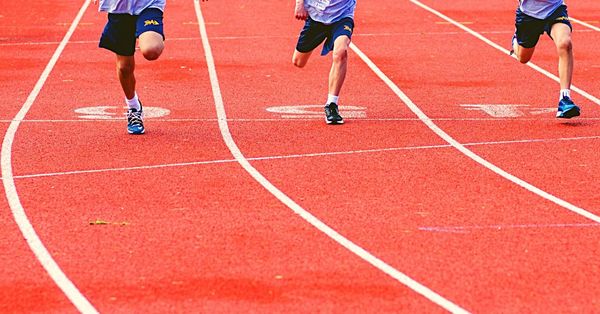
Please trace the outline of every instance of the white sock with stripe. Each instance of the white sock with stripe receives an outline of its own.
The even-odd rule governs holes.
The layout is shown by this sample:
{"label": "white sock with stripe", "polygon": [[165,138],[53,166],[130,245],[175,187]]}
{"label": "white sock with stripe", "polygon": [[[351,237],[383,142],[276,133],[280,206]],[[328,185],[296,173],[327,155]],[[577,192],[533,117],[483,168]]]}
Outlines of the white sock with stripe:
{"label": "white sock with stripe", "polygon": [[128,107],[128,108],[137,110],[138,111],[141,109],[137,93],[137,91],[132,99],[127,99],[126,97],[126,103]]}

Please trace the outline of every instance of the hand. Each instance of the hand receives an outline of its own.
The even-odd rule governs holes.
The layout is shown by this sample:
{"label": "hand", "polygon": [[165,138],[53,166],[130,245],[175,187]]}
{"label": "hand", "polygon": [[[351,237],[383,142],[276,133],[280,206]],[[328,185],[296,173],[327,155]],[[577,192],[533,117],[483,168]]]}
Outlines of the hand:
{"label": "hand", "polygon": [[303,1],[296,1],[295,12],[295,18],[299,20],[306,20],[308,17],[308,13],[305,8],[304,5]]}

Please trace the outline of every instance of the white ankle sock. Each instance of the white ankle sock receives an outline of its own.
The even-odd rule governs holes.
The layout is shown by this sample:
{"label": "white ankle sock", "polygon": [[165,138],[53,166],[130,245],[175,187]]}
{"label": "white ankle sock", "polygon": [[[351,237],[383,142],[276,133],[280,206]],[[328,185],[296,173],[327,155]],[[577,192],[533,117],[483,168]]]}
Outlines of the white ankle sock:
{"label": "white ankle sock", "polygon": [[570,90],[568,89],[562,89],[560,92],[560,100],[561,100],[565,97],[571,98],[570,97]]}
{"label": "white ankle sock", "polygon": [[333,102],[333,103],[337,104],[338,102],[339,96],[331,95],[333,94],[328,94],[327,102],[326,103],[327,105]]}
{"label": "white ankle sock", "polygon": [[126,103],[129,109],[135,109],[138,111],[141,109],[137,93],[135,93],[134,97],[131,99],[127,99],[126,97]]}

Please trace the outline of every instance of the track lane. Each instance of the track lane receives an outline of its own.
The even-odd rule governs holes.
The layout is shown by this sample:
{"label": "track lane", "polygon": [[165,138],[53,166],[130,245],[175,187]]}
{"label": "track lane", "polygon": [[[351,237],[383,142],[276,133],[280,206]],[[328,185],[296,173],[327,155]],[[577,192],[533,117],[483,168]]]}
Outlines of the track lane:
{"label": "track lane", "polygon": [[[56,56],[55,50],[60,50],[59,42],[53,45],[39,46],[29,45],[29,43],[44,40],[61,40],[71,25],[73,18],[77,13],[79,7],[66,2],[58,1],[53,7],[47,8],[45,4],[37,3],[27,6],[8,4],[4,7],[10,10],[1,16],[2,22],[3,36],[0,41],[5,46],[2,50],[3,59],[7,61],[2,63],[2,80],[9,84],[3,84],[0,91],[3,101],[3,114],[11,119],[22,107],[26,106],[34,92],[31,92],[39,78],[49,60]],[[15,194],[3,190],[12,206],[5,204],[2,219],[8,227],[3,230],[2,238],[9,247],[2,250],[8,255],[3,255],[2,296],[0,307],[3,311],[18,312],[40,311],[44,310],[63,311],[73,308],[68,299],[52,281],[57,279],[57,271],[52,272],[52,279],[36,258],[27,244],[34,248],[37,258],[43,258],[43,248],[36,247],[34,234],[18,229],[14,219],[19,220],[21,228],[27,227],[15,206]],[[4,137],[3,152],[3,181],[5,187],[14,188],[7,180],[13,181],[7,171],[6,162],[10,147],[7,151],[7,139],[18,122],[11,121]],[[85,306],[84,302],[76,301],[76,296],[68,295],[76,303]],[[53,267],[45,259],[44,267]],[[69,289],[63,280],[60,287]],[[25,20],[29,24],[19,27]],[[28,22],[38,19],[38,24]]]}
{"label": "track lane", "polygon": [[[526,221],[533,221],[533,230],[551,225],[555,221],[568,222],[584,227],[582,218],[545,201],[485,171],[461,157],[450,153],[451,158],[440,158],[440,162],[436,164],[429,154],[418,157],[422,167],[435,165],[436,169],[399,172],[403,169],[386,169],[369,175],[366,171],[353,169],[353,165],[369,165],[366,161],[355,158],[324,158],[327,160],[304,162],[300,161],[257,163],[257,168],[290,195],[297,195],[301,205],[312,209],[317,215],[336,227],[343,225],[341,232],[353,239],[360,238],[368,249],[378,246],[373,252],[390,251],[390,242],[379,243],[382,238],[370,238],[365,230],[381,230],[384,235],[394,234],[398,227],[406,223],[393,215],[387,216],[386,225],[373,224],[372,228],[364,228],[370,219],[360,219],[367,209],[378,208],[375,200],[369,199],[368,193],[377,193],[379,187],[392,185],[391,191],[400,191],[416,180],[410,178],[396,183],[387,183],[394,178],[402,178],[399,173],[415,174],[433,172],[432,177],[443,182],[437,189],[430,189],[430,185],[422,185],[419,195],[425,195],[421,199],[438,201],[431,207],[438,216],[430,221],[446,225],[453,222],[468,226],[479,219],[484,225],[496,225],[499,220],[509,226],[527,226]],[[459,236],[455,234],[444,234],[445,241],[431,250],[428,244],[436,243],[432,234],[420,235],[411,248],[418,247],[417,242],[425,248],[418,253],[406,251],[399,260],[397,251],[393,251],[396,258],[385,255],[384,260],[394,260],[393,265],[405,270],[410,274],[419,274],[417,278],[448,291],[462,291],[462,297],[454,296],[468,303],[468,307],[487,309],[502,305],[507,310],[548,305],[547,295],[560,294],[579,297],[576,301],[561,299],[550,304],[559,308],[576,309],[587,296],[580,286],[568,293],[558,292],[543,285],[538,286],[535,280],[543,274],[551,273],[550,279],[555,280],[562,271],[560,264],[547,265],[539,247],[534,247],[538,242],[525,242],[531,234],[530,230],[516,230],[509,228],[509,232],[502,235],[490,228],[483,237],[478,233],[461,237],[464,241],[457,240]],[[409,40],[391,41],[385,47],[399,47],[383,51],[379,50],[382,39],[370,40],[357,35],[354,40],[361,47],[360,41],[369,47],[369,54],[386,66],[394,79],[407,85],[411,96],[420,99],[417,103],[423,104],[423,98],[428,113],[434,112],[433,117],[437,118],[464,114],[455,108],[455,103],[445,106],[448,102],[448,94],[444,93],[449,87],[461,90],[451,95],[453,101],[460,95],[481,100],[486,98],[488,92],[498,91],[494,82],[499,76],[497,71],[504,71],[503,66],[515,61],[490,58],[501,65],[494,68],[488,79],[470,78],[459,77],[468,66],[447,67],[461,51],[451,44],[435,47],[415,44],[414,36]],[[286,126],[294,124],[294,133],[282,134],[284,128],[275,128],[271,131],[265,130],[263,136],[254,137],[247,132],[241,132],[235,124],[231,132],[240,138],[240,146],[244,153],[252,154],[255,150],[276,149],[281,141],[266,141],[266,134],[281,134],[278,138],[291,137],[293,142],[304,142],[307,147],[321,149],[342,144],[346,131],[331,131],[323,127],[321,137],[303,137],[304,134],[312,134],[305,122],[284,121]],[[530,256],[522,258],[502,259],[501,268],[492,255],[480,253],[494,250],[488,247],[504,241],[515,246],[498,246],[502,256],[518,256],[531,248],[535,249],[535,262],[529,262]],[[237,91],[224,86],[225,101],[233,115],[249,112],[241,98],[236,97]],[[588,269],[580,262],[594,255],[588,251],[580,252],[581,247],[561,253],[569,257],[566,262],[574,262],[579,264],[570,274],[577,274]],[[304,82],[292,76],[273,82],[273,86],[300,86],[305,83],[309,93],[313,93],[312,81]],[[441,23],[424,25],[422,33],[426,34],[431,30],[437,30],[441,33],[449,33],[448,26]],[[375,29],[391,25],[394,14],[390,14],[371,23]],[[457,256],[456,252],[465,247],[475,247],[469,251],[477,257],[477,261],[465,260],[474,256]],[[354,86],[350,77],[343,99],[352,98],[352,90],[365,90]],[[415,14],[404,7],[403,15],[410,19],[436,19]],[[582,277],[575,276],[558,290],[572,288],[572,284],[580,281]],[[516,291],[510,292],[511,298],[502,293],[503,287],[517,285]],[[560,236],[551,236],[551,241],[561,248],[565,247]],[[428,259],[435,261],[429,268],[415,270],[415,265],[426,265]],[[377,164],[389,165],[391,160],[398,162],[396,157],[387,157]],[[566,243],[577,244],[588,249],[592,247],[590,243],[579,244],[569,237]],[[476,274],[480,277],[472,281],[463,280],[466,274]],[[225,81],[236,78],[225,73],[219,76]],[[223,56],[222,62],[230,67],[233,60]],[[435,93],[424,87],[436,82]],[[369,90],[378,95],[376,85],[368,84]],[[387,7],[402,7],[402,3],[386,3]],[[408,43],[412,46],[423,49],[407,49],[400,43]],[[376,12],[375,8],[362,5],[366,12]],[[548,234],[538,234],[537,239],[548,240]],[[324,207],[323,203],[333,198],[335,203]],[[463,211],[456,212],[452,206],[455,202]],[[363,134],[363,143],[369,143],[368,134]],[[462,199],[456,195],[469,195],[469,201]],[[507,298],[513,301],[513,296],[519,296],[513,303],[506,303]],[[275,89],[275,99],[282,94],[280,90]],[[469,133],[462,130],[460,134],[474,133],[475,129],[468,129]],[[527,279],[517,282],[512,275]],[[485,49],[485,44],[473,44],[478,48]],[[331,172],[340,174],[339,178],[332,178]],[[443,269],[432,275],[430,269]],[[263,46],[274,39],[270,38],[263,41]],[[467,43],[471,39],[467,36],[461,36]],[[410,213],[414,207],[402,208]],[[275,43],[268,47],[278,47],[282,44]],[[470,85],[479,82],[485,83],[474,87]],[[327,61],[318,65],[327,68]],[[506,211],[507,203],[514,210]],[[357,141],[351,141],[350,146],[357,145]],[[361,189],[356,182],[364,182]],[[263,107],[271,105],[269,99]],[[321,195],[314,199],[308,195]],[[565,234],[573,234],[569,231],[561,230]],[[371,219],[377,215],[366,214]],[[535,80],[540,76],[529,75]],[[488,269],[500,269],[489,273]],[[356,72],[367,73],[359,68]],[[217,54],[217,69],[220,60]],[[392,112],[401,109],[389,108]],[[520,208],[533,210],[535,214],[528,211]],[[409,60],[419,60],[418,64]],[[476,90],[483,85],[484,90]],[[223,29],[215,27],[216,32]],[[393,33],[394,29],[385,29]],[[423,39],[423,43],[432,42]],[[452,79],[448,85],[448,76]],[[452,185],[458,179],[463,180]],[[447,196],[448,189],[453,190]],[[471,226],[483,226],[476,223]],[[497,287],[493,291],[488,287]],[[440,168],[439,164],[448,165]],[[220,33],[216,36],[226,37]],[[369,23],[362,26],[367,28]],[[380,199],[388,200],[393,197]]]}
{"label": "track lane", "polygon": [[[585,191],[577,185],[572,183],[574,182],[578,182],[582,179],[580,178],[574,177],[576,178],[570,178],[571,181],[565,183],[565,179],[564,179],[556,184],[558,182],[553,182],[555,186],[562,187],[566,186],[570,187],[569,191],[570,193],[573,189],[573,192],[567,196],[569,197],[573,197],[577,199],[578,200],[583,200],[584,204],[590,204],[586,201],[595,199],[593,198],[586,197],[587,193],[587,191]],[[575,301],[574,302],[572,298],[570,299],[566,299],[564,300],[567,305],[566,307],[570,308],[572,310],[585,305],[581,305],[583,304],[591,304],[587,302],[590,302],[592,304],[587,306],[593,306],[594,302],[593,297],[586,301]],[[570,292],[564,292],[568,294],[572,297],[574,293],[575,294],[579,294],[579,298],[583,298],[583,300],[585,300],[585,298],[589,296],[589,292],[586,290],[581,290],[577,285],[573,286],[567,285],[567,286],[563,288],[572,289]],[[460,125],[455,125],[453,130],[450,127],[451,123],[443,123],[445,124],[441,124],[445,129],[449,129],[453,132],[450,134],[456,135],[457,133],[458,132],[454,132],[459,129]],[[468,73],[470,74],[474,72],[477,77],[480,77],[479,73],[472,71],[476,68],[470,67],[469,68],[471,71]],[[469,128],[470,131],[465,133],[477,133],[472,131],[477,130],[478,130],[478,128]],[[523,134],[523,132],[527,132],[531,129],[520,129],[520,134]],[[503,130],[500,130],[500,132],[504,132],[508,133],[510,129],[511,128],[507,128]],[[586,182],[595,182],[593,179],[589,181],[587,176],[584,177]],[[470,98],[472,97],[471,93],[464,93],[465,96]],[[510,167],[509,168],[514,169],[516,165],[515,166],[514,161]],[[546,166],[546,169],[556,169],[556,167],[554,167]],[[522,162],[526,160],[527,159],[516,159],[520,162]],[[511,171],[511,172],[520,174],[521,173],[517,170],[518,171]],[[558,269],[556,269],[558,275],[562,272]],[[588,160],[590,159],[587,159],[582,163],[587,164]],[[553,159],[553,164],[556,165],[557,161]],[[578,158],[577,162],[578,166],[581,162]],[[457,39],[457,41],[461,42],[465,42],[466,41]],[[439,110],[439,107],[435,108],[431,108],[434,110]],[[581,282],[580,279],[576,279],[575,282]],[[429,107],[425,106],[428,111],[431,109]],[[580,262],[586,260],[587,259],[582,259],[578,261]],[[486,58],[483,55],[478,57],[482,58]],[[575,133],[577,135],[579,134],[576,132],[571,132],[571,134]],[[559,306],[559,304],[557,304],[553,303],[553,305]],[[587,128],[591,125],[587,124],[586,126]],[[557,150],[562,151],[562,147]],[[531,176],[526,176],[526,178],[531,178]],[[575,123],[575,127],[576,126],[580,124]],[[593,270],[589,270],[593,273],[595,271]],[[519,170],[523,169],[522,165]],[[594,208],[593,205],[595,203],[592,203],[592,208]],[[449,107],[453,108],[457,108],[455,107],[449,106]],[[494,160],[493,158],[489,158],[490,160]],[[452,68],[450,68],[449,71],[452,71]],[[460,62],[461,58],[457,60]],[[463,66],[463,68],[468,68],[465,66]],[[544,303],[543,302],[543,301],[539,303],[540,304]],[[558,175],[556,172],[553,174]],[[447,47],[443,47],[447,49],[449,48]],[[498,68],[494,68],[495,71]],[[594,165],[590,167],[594,168]],[[595,288],[589,288],[593,290]],[[533,303],[536,300],[532,300]],[[461,135],[460,139],[462,137],[462,133]],[[592,155],[588,155],[586,156],[590,156]],[[570,235],[574,235],[576,234],[572,234]],[[460,67],[460,65],[457,66]],[[545,182],[548,183],[548,181]],[[585,243],[584,246],[586,246]],[[453,64],[455,63],[450,63]],[[458,112],[460,111],[455,111]],[[485,150],[488,151],[490,150]],[[558,155],[561,156],[563,155]]]}
{"label": "track lane", "polygon": [[[393,281],[365,264],[303,223],[246,176],[237,165],[230,163],[186,168],[138,170],[121,173],[92,173],[50,177],[17,179],[18,190],[31,221],[61,267],[100,311],[127,311],[162,312],[174,309],[184,311],[203,309],[214,311],[285,311],[305,309],[367,310],[373,306],[389,311],[399,308],[437,312],[438,308],[427,302],[413,302],[414,292],[396,288]],[[29,174],[48,171],[140,164],[158,161],[197,160],[207,155],[231,158],[228,152],[212,138],[217,122],[212,120],[200,125],[188,122],[189,130],[148,119],[149,133],[137,140],[135,149],[128,155],[121,151],[131,146],[134,140],[112,122],[23,122],[16,139],[14,153],[16,174]],[[74,120],[73,108],[118,95],[116,85],[101,93],[89,93],[101,86],[111,86],[97,62],[81,62],[97,54],[84,28],[83,33],[76,32],[74,38],[85,43],[67,47],[54,72],[28,117],[34,119]],[[197,44],[169,45],[181,53],[172,61],[164,54],[166,65],[151,72],[139,67],[139,80],[149,93],[168,90],[171,83],[184,91],[178,96],[181,106],[171,111],[176,114],[195,113],[201,118],[215,112],[212,103],[203,103],[201,95],[206,95],[206,77],[199,75],[182,81],[174,68],[178,61],[197,62],[199,49]],[[172,23],[171,33],[180,38],[192,30],[197,33],[197,25],[189,23],[191,2],[171,2],[169,8],[179,23]],[[100,24],[97,13],[89,10],[84,17],[84,23]],[[35,153],[55,152],[62,147],[54,160],[40,160]],[[170,83],[158,87],[148,80],[153,74]],[[64,77],[77,83],[65,84]]]}

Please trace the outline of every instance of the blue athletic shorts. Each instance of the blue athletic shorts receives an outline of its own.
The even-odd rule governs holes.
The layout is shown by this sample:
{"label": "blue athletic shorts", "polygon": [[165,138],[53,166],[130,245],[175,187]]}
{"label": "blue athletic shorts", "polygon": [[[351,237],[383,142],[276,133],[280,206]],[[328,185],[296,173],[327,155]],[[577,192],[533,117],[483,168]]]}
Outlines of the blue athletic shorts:
{"label": "blue athletic shorts", "polygon": [[354,22],[352,18],[347,17],[335,22],[331,24],[325,24],[312,20],[310,17],[306,20],[305,25],[300,34],[296,47],[297,51],[305,53],[313,50],[325,40],[321,54],[323,56],[328,54],[328,52],[333,50],[334,41],[340,36],[345,35],[351,38],[354,28]]}
{"label": "blue athletic shorts", "polygon": [[561,23],[568,25],[572,30],[572,26],[569,19],[566,5],[561,5],[547,18],[543,20],[535,18],[525,14],[518,7],[516,11],[516,18],[515,23],[517,40],[519,45],[528,48],[532,48],[536,46],[540,36],[545,32],[551,37],[551,29],[554,24]]}
{"label": "blue athletic shorts", "polygon": [[120,14],[108,13],[108,21],[105,27],[100,40],[99,47],[108,49],[119,55],[126,56],[134,56],[136,40],[142,33],[149,31],[153,31],[162,35],[164,40],[163,21],[163,12],[155,8],[148,8],[141,12],[140,15]]}

